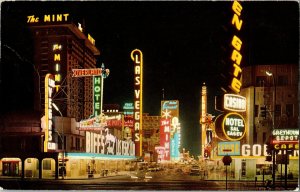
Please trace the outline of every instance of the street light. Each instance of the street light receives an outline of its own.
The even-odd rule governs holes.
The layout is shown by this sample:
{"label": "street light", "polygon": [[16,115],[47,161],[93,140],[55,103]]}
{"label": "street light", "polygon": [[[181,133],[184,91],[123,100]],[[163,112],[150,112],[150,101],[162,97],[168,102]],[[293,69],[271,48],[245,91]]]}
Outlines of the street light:
{"label": "street light", "polygon": [[[272,72],[271,71],[267,71],[265,72],[267,76],[272,77],[273,83],[273,103],[272,120],[272,131],[271,135],[272,134],[274,129],[275,129],[275,114],[276,98],[276,86],[274,76]],[[273,187],[275,190],[275,149],[273,149],[272,152],[273,159],[272,166],[272,173]]]}
{"label": "street light", "polygon": [[62,151],[63,149],[62,154],[62,166],[63,164],[62,169],[62,179],[64,179],[64,172],[65,168],[64,155],[65,151],[64,146],[64,133],[63,120],[63,116],[61,112],[58,107],[57,107],[55,103],[52,102],[52,105],[56,111],[58,111],[61,116],[62,120],[62,137],[59,138],[61,138],[62,146]]}

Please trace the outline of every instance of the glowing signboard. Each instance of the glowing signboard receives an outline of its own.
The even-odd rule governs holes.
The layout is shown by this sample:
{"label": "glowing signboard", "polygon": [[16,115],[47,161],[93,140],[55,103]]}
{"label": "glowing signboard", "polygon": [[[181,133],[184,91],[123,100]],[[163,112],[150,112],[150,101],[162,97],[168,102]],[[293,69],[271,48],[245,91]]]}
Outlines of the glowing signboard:
{"label": "glowing signboard", "polygon": [[170,160],[170,130],[171,128],[170,119],[168,119],[162,118],[160,121],[160,146],[164,147],[164,156],[162,160]]}
{"label": "glowing signboard", "polygon": [[136,155],[138,156],[142,156],[142,122],[143,102],[142,104],[143,98],[143,55],[141,51],[137,49],[136,49],[131,52],[131,59],[133,60],[134,64],[134,132],[135,130],[134,136],[136,144]]}
{"label": "glowing signboard", "polygon": [[60,75],[61,67],[61,55],[62,45],[60,44],[54,44],[53,46],[54,58],[53,58],[55,69],[55,73],[54,75],[55,83],[56,90],[57,92],[60,86],[61,80],[61,73]]}
{"label": "glowing signboard", "polygon": [[224,103],[224,109],[231,111],[242,112],[246,111],[246,98],[242,96],[233,94],[224,94],[224,100],[223,105]]}
{"label": "glowing signboard", "polygon": [[102,103],[101,101],[102,97],[102,92],[103,86],[100,85],[103,83],[101,76],[94,76],[93,79],[93,99],[94,103],[93,101],[94,107],[94,116],[97,116],[101,114],[102,113],[101,109],[102,111],[102,105],[101,107]]}
{"label": "glowing signboard", "polygon": [[[230,86],[231,90],[235,92],[235,93],[239,93],[242,85],[241,79],[241,75],[242,71],[240,66],[242,60],[242,56],[240,52],[242,47],[242,41],[238,36],[234,35],[231,42],[233,49],[231,56],[231,61],[234,61],[233,65],[232,65],[234,69],[232,73],[233,75]],[[242,26],[243,22],[241,18],[241,15],[243,7],[241,5],[238,1],[233,1],[232,8],[232,9],[234,13],[231,24],[234,26],[237,31],[240,31]]]}
{"label": "glowing signboard", "polygon": [[93,68],[91,69],[72,69],[73,75],[72,73],[72,77],[80,77],[95,76],[100,76],[102,73],[102,69],[100,68]]}
{"label": "glowing signboard", "polygon": [[240,149],[241,145],[240,147],[240,142],[238,141],[233,141],[231,142],[218,142],[218,147],[217,151],[219,156],[223,156],[227,155],[234,156],[239,156],[241,154]]}
{"label": "glowing signboard", "polygon": [[130,140],[124,141],[121,140],[117,138],[117,137],[110,133],[110,129],[106,128],[106,129],[100,131],[100,133],[88,132],[86,132],[86,152],[89,153],[94,153],[111,155],[115,155],[134,156],[135,154],[135,146],[134,142]]}
{"label": "glowing signboard", "polygon": [[53,90],[55,87],[55,83],[54,78],[52,74],[47,74],[45,77],[45,133],[44,148],[44,152],[48,152],[50,150],[55,150],[56,148],[56,143],[53,142],[53,140],[52,135],[53,137],[52,130],[52,96]]}
{"label": "glowing signboard", "polygon": [[274,129],[272,132],[273,138],[272,143],[275,144],[283,143],[287,144],[288,143],[298,143],[299,141],[299,129]]}
{"label": "glowing signboard", "polygon": [[244,119],[240,114],[236,113],[229,113],[225,115],[223,119],[222,126],[223,132],[224,134],[227,139],[233,141],[237,141],[243,138],[246,132],[245,123]]}
{"label": "glowing signboard", "polygon": [[63,13],[65,14],[50,14],[44,15],[41,17],[42,19],[40,20],[40,17],[33,15],[27,16],[27,23],[37,23],[42,22],[46,23],[53,22],[64,22],[68,21],[69,14],[67,13]]}
{"label": "glowing signboard", "polygon": [[80,121],[79,124],[78,129],[83,131],[94,130],[103,130],[107,124],[106,118],[104,114],[103,114],[96,116],[92,118]]}

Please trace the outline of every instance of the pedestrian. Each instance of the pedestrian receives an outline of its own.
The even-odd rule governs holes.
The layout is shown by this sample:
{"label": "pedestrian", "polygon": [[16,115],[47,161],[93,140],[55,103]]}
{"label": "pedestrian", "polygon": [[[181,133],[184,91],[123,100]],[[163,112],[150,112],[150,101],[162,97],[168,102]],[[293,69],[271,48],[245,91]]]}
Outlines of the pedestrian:
{"label": "pedestrian", "polygon": [[266,187],[265,185],[266,189],[267,190],[271,189],[272,185],[272,181],[271,180],[267,180],[266,183]]}

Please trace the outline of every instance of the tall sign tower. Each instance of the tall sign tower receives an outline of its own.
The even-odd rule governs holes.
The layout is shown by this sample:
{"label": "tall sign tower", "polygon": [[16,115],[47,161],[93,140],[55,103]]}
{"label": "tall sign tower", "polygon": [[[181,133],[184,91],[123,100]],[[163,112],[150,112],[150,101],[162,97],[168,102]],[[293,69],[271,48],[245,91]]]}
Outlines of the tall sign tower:
{"label": "tall sign tower", "polygon": [[142,152],[142,122],[143,102],[143,56],[142,52],[138,49],[136,49],[131,52],[131,59],[133,60],[134,64],[134,138],[136,150],[135,151],[137,156],[141,157],[143,155]]}

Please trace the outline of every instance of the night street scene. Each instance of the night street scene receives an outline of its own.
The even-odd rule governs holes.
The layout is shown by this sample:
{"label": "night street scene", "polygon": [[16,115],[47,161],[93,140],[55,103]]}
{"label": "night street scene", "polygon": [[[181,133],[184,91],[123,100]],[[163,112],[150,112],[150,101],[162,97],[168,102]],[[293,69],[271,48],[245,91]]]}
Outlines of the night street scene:
{"label": "night street scene", "polygon": [[263,190],[282,191],[299,191],[299,129],[300,125],[299,106],[299,1],[237,1],[1,1],[0,123],[0,190],[91,190],[224,191],[259,191]]}

